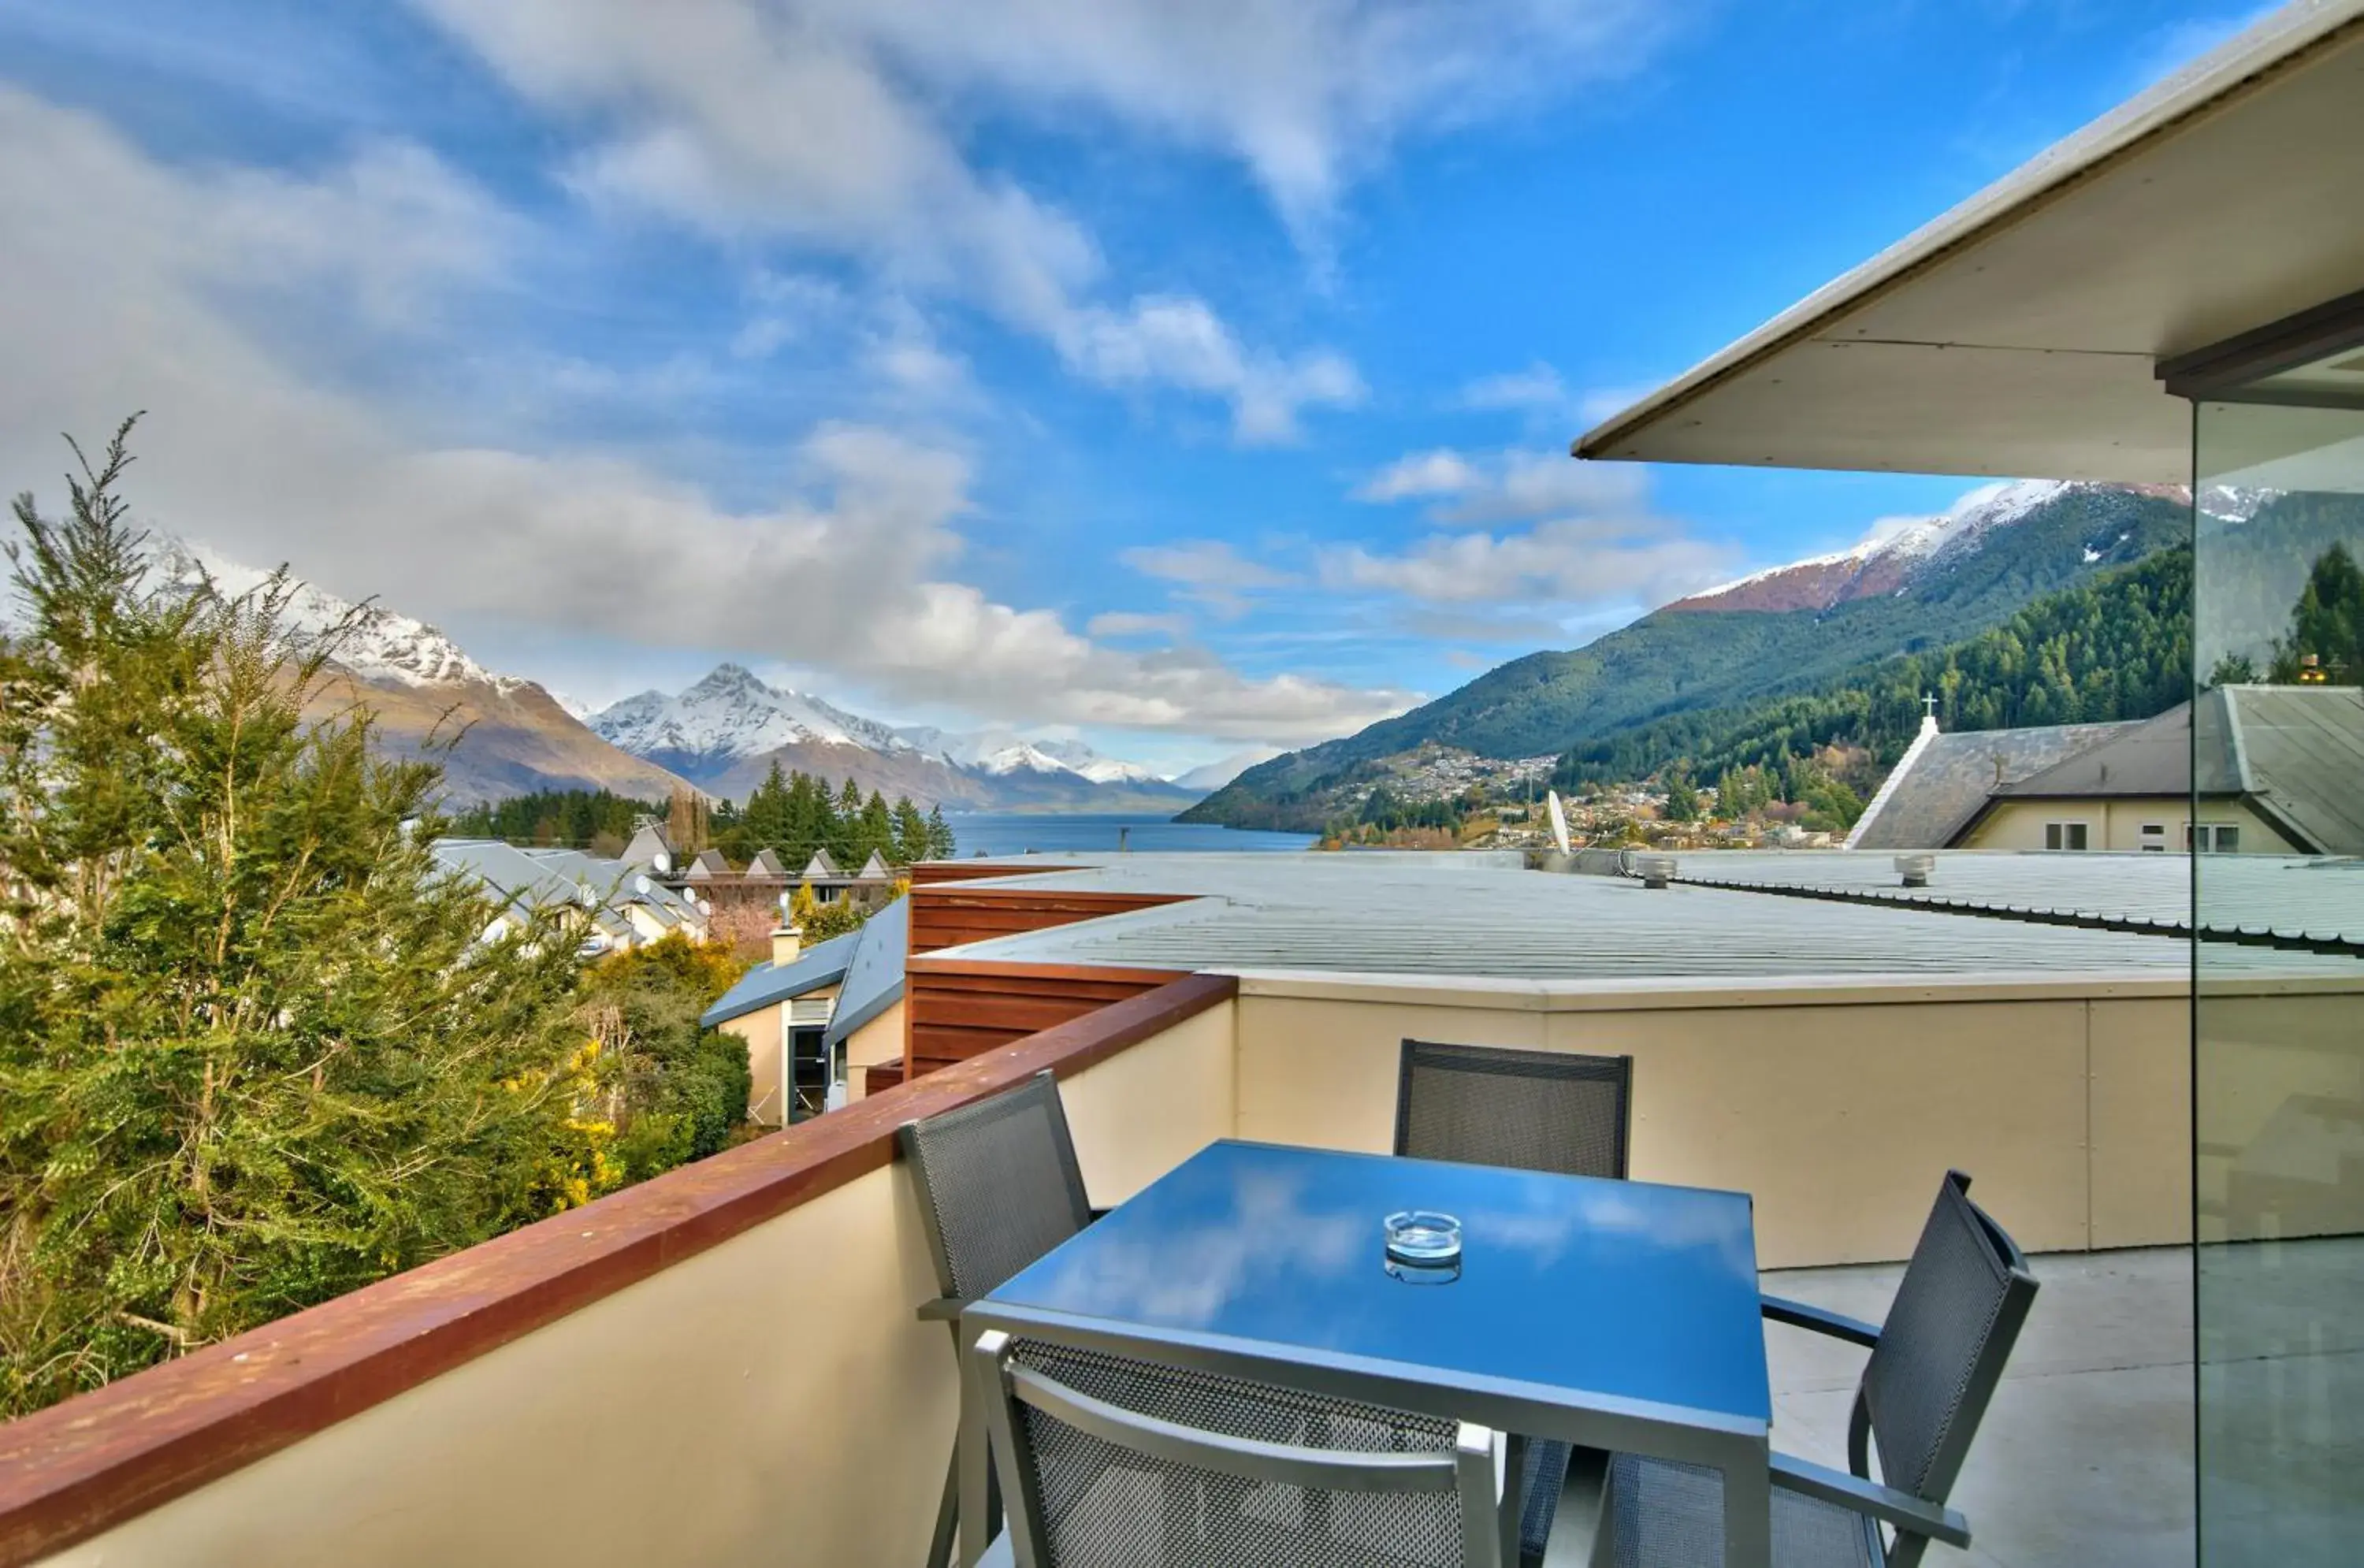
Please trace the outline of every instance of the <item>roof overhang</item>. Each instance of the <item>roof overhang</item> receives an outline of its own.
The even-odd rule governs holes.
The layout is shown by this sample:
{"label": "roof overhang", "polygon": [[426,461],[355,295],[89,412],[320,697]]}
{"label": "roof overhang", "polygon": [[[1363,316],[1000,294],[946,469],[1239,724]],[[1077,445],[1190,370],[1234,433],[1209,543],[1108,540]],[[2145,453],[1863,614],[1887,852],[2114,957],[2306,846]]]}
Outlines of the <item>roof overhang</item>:
{"label": "roof overhang", "polygon": [[2106,116],[1578,439],[1574,455],[1592,459],[2173,483],[2191,479],[2191,407],[2162,386],[2159,370],[2363,289],[2364,285],[2364,0],[2297,0],[2201,61]]}

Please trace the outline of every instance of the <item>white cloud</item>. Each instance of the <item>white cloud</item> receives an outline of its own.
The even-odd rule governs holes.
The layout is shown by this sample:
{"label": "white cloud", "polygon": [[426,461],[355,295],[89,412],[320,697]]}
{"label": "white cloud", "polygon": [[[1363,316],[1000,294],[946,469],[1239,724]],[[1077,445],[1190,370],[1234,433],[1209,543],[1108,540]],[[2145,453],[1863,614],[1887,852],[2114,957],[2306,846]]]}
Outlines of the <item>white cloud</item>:
{"label": "white cloud", "polygon": [[1504,409],[1555,414],[1570,407],[1574,399],[1556,369],[1539,361],[1524,370],[1481,378],[1465,385],[1459,401],[1466,407],[1484,410]]}
{"label": "white cloud", "polygon": [[[127,410],[148,407],[131,492],[141,517],[262,564],[285,560],[329,589],[429,617],[472,617],[662,649],[720,648],[829,669],[895,700],[957,705],[987,718],[1121,726],[1293,744],[1347,731],[1405,705],[1409,695],[1288,677],[1251,680],[1199,649],[1128,652],[1071,631],[1055,614],[999,604],[946,574],[960,554],[973,473],[965,452],[872,427],[824,424],[794,445],[791,476],[772,502],[725,506],[704,488],[604,452],[517,450],[438,439],[441,412],[371,395],[307,367],[363,357],[391,331],[462,339],[469,302],[504,286],[505,217],[487,198],[416,150],[379,149],[313,178],[174,171],[152,161],[91,118],[0,87],[0,209],[11,214],[11,242],[0,254],[1,472],[36,484],[63,466],[55,430],[101,436]],[[407,300],[399,323],[378,321],[376,306]]]}
{"label": "white cloud", "polygon": [[1420,499],[1433,502],[1429,515],[1439,522],[1481,524],[1567,512],[1637,507],[1648,489],[1646,472],[1634,465],[1578,462],[1563,452],[1521,449],[1473,454],[1447,448],[1406,455],[1375,473],[1352,493],[1354,498],[1377,505]]}
{"label": "white cloud", "polygon": [[1485,483],[1478,467],[1459,452],[1442,449],[1406,455],[1377,473],[1353,492],[1353,498],[1375,504],[1387,504],[1411,498],[1432,498],[1464,495]]}
{"label": "white cloud", "polygon": [[1170,545],[1138,547],[1122,551],[1121,561],[1146,575],[1177,584],[1178,596],[1201,605],[1224,618],[1236,618],[1246,612],[1248,591],[1288,586],[1299,579],[1242,556],[1229,542],[1204,539]]}
{"label": "white cloud", "polygon": [[1086,634],[1095,638],[1113,638],[1141,636],[1158,636],[1169,639],[1179,639],[1188,635],[1192,629],[1191,617],[1176,613],[1161,614],[1113,611],[1095,615],[1087,622]]}
{"label": "white cloud", "polygon": [[1213,312],[1198,299],[1158,295],[1139,300],[1122,313],[1094,306],[1071,313],[1054,334],[1059,349],[1072,368],[1104,384],[1119,386],[1163,384],[1224,396],[1233,409],[1234,435],[1244,443],[1262,444],[1296,439],[1298,411],[1310,405],[1349,406],[1360,400],[1365,388],[1351,364],[1338,355],[1319,351],[1288,361],[1244,350]]}
{"label": "white cloud", "polygon": [[1497,535],[1480,532],[1430,535],[1399,554],[1379,554],[1354,545],[1323,552],[1321,580],[1333,587],[1390,592],[1425,605],[1554,606],[1571,611],[1605,603],[1660,604],[1712,584],[1727,571],[1734,556],[1727,549],[1644,526],[1566,518],[1543,521],[1525,530]]}
{"label": "white cloud", "polygon": [[1468,383],[1457,399],[1462,406],[1480,410],[1508,410],[1524,415],[1530,426],[1561,426],[1572,436],[1625,409],[1655,388],[1653,384],[1578,389],[1570,387],[1556,369],[1538,360],[1524,370],[1483,378]]}
{"label": "white cloud", "polygon": [[1377,164],[1401,138],[1501,117],[1638,68],[1670,31],[1669,7],[1631,0],[1220,0],[1180,6],[1166,0],[973,0],[953,26],[933,0],[781,0],[775,9],[861,40],[883,57],[946,91],[989,89],[1013,106],[1041,115],[1082,109],[1234,158],[1250,171],[1293,230],[1314,244],[1345,186]]}
{"label": "white cloud", "polygon": [[[1023,0],[969,9],[949,24],[944,13],[820,0],[695,0],[657,7],[631,0],[418,0],[527,97],[581,124],[589,141],[567,171],[573,185],[592,199],[682,222],[723,240],[780,239],[856,257],[876,267],[890,286],[968,299],[1050,344],[1073,372],[1110,387],[1168,387],[1223,399],[1243,442],[1294,439],[1301,409],[1355,402],[1362,385],[1349,362],[1326,350],[1289,356],[1244,347],[1202,299],[1162,295],[1110,304],[1098,250],[1081,224],[1007,179],[975,170],[945,126],[942,104],[908,79],[915,74],[951,87],[1047,85],[1092,96],[1113,86],[1106,72],[1079,68],[1103,55],[1066,48],[1112,19],[1104,10],[1053,12]],[[1020,56],[1010,31],[1041,33]],[[748,339],[757,349],[777,340],[774,327]]]}
{"label": "white cloud", "polygon": [[[1394,551],[1360,545],[1329,547],[1319,553],[1320,580],[1330,588],[1397,595],[1426,609],[1421,613],[1433,624],[1438,606],[1454,608],[1449,633],[1430,626],[1426,634],[1473,638],[1489,622],[1503,633],[1533,629],[1538,615],[1556,623],[1589,617],[1610,606],[1644,606],[1667,601],[1716,581],[1734,559],[1731,548],[1691,539],[1677,522],[1652,511],[1646,470],[1635,466],[1580,463],[1560,452],[1513,448],[1479,454],[1442,448],[1406,455],[1371,475],[1351,494],[1372,504],[1426,502],[1425,517],[1441,528]],[[1513,614],[1470,615],[1480,606]]]}

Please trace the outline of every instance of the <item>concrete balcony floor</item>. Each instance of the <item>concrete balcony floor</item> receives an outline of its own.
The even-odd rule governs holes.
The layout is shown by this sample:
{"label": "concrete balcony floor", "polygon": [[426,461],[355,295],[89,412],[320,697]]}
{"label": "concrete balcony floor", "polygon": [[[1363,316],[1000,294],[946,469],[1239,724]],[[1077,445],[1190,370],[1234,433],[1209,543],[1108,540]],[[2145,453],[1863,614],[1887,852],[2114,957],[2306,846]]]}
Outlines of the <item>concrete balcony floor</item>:
{"label": "concrete balcony floor", "polygon": [[[2193,1562],[2193,1357],[2191,1253],[2184,1248],[2038,1256],[2030,1262],[2042,1288],[1951,1499],[1969,1521],[1975,1540],[1968,1552],[1933,1547],[1926,1563],[1972,1563],[1983,1568],[2172,1568]],[[1767,1326],[1777,1448],[1844,1470],[1848,1418],[1864,1351],[1793,1328]],[[1883,1318],[1903,1269],[1898,1264],[1767,1273],[1763,1288],[1876,1323]]]}

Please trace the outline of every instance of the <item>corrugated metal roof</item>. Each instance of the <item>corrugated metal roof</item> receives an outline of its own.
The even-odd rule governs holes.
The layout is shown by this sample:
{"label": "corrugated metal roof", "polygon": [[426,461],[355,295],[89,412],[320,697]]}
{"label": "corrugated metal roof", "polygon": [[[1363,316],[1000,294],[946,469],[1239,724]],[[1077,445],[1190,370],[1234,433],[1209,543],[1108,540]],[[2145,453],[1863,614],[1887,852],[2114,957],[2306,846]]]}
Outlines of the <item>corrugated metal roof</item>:
{"label": "corrugated metal roof", "polygon": [[[1991,791],[1996,795],[2042,797],[2104,797],[2189,795],[2191,785],[2193,752],[2193,705],[2185,703],[2016,782],[2008,782]],[[2237,789],[2229,780],[2212,784],[2213,790]],[[2221,701],[2207,704],[2212,717],[2221,710]]]}
{"label": "corrugated metal roof", "polygon": [[1782,887],[1850,893],[1899,905],[2147,920],[2188,935],[2193,924],[2192,884],[2195,868],[2200,877],[2199,927],[2223,935],[2277,934],[2287,938],[2364,940],[2364,862],[2254,855],[2188,856],[2180,854],[1961,851],[1935,852],[1929,886],[1907,889],[1889,853],[1723,851],[1679,855],[1679,876],[1685,881],[1729,886]]}
{"label": "corrugated metal roof", "polygon": [[831,1048],[888,1009],[903,995],[909,942],[909,898],[897,898],[872,915],[856,934],[860,938],[837,1000],[837,1006],[824,1038]]}
{"label": "corrugated metal roof", "polygon": [[1854,842],[1861,850],[1928,850],[1945,847],[1977,814],[1998,785],[2022,781],[2091,747],[2113,741],[2141,726],[2134,722],[1941,733],[1930,740],[1903,778],[1894,782],[1880,810],[1863,825]]}
{"label": "corrugated metal roof", "polygon": [[2232,707],[2239,755],[2245,763],[2254,805],[2265,815],[2295,828],[2314,851],[2333,854],[2364,854],[2364,690],[2342,686],[2251,686],[2220,688]]}
{"label": "corrugated metal roof", "polygon": [[702,1027],[710,1027],[844,979],[863,933],[857,930],[812,946],[786,966],[766,962],[754,966],[700,1018]]}
{"label": "corrugated metal roof", "polygon": [[[935,957],[1189,969],[1297,970],[1567,981],[1998,975],[2118,975],[2173,978],[2190,973],[2190,944],[2169,938],[1979,919],[1925,910],[1800,900],[1682,884],[1655,892],[1627,879],[1530,873],[1495,863],[1455,867],[1378,855],[1147,856],[1058,877],[1064,886],[1136,887],[1206,895],[1201,900],[946,950]],[[2355,960],[2230,947],[2210,954],[2211,973],[2357,973]],[[1888,855],[1700,856],[1684,861],[1851,862],[1870,875],[1888,867]],[[1979,860],[2037,862],[2039,857],[1982,856]],[[2152,857],[2173,867],[2182,857]]]}

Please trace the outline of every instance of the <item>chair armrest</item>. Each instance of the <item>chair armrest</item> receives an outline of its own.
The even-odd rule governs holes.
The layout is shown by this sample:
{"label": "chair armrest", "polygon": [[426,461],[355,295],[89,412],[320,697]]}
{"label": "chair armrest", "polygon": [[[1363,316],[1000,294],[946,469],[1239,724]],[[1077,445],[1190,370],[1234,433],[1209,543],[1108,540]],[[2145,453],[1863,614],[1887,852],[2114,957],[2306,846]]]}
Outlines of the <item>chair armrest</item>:
{"label": "chair armrest", "polygon": [[1967,1522],[1959,1513],[1921,1498],[1848,1473],[1778,1452],[1770,1456],[1770,1481],[1774,1485],[1863,1514],[1898,1529],[1960,1549],[1967,1549],[1971,1538]]}
{"label": "chair armrest", "polygon": [[1845,1340],[1868,1348],[1878,1346],[1881,1331],[1879,1328],[1845,1316],[1797,1301],[1765,1294],[1760,1296],[1761,1312],[1766,1318]]}
{"label": "chair armrest", "polygon": [[971,1301],[964,1298],[940,1297],[920,1304],[916,1316],[922,1321],[956,1321]]}

